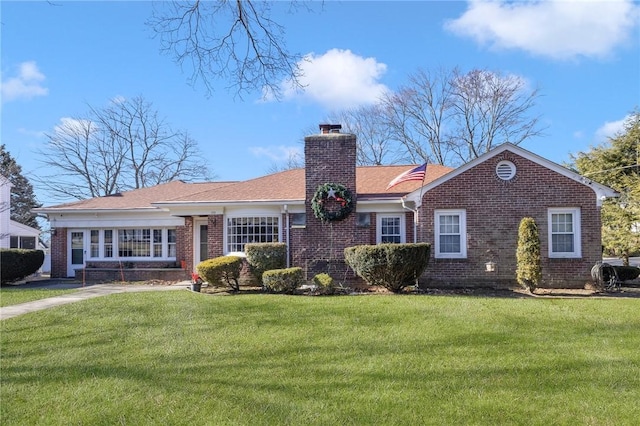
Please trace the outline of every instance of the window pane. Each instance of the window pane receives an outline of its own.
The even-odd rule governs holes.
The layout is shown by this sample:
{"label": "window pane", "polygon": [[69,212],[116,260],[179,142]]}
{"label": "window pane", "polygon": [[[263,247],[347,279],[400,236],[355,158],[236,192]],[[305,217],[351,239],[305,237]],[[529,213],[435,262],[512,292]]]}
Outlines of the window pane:
{"label": "window pane", "polygon": [[440,253],[461,253],[460,235],[440,235]]}
{"label": "window pane", "polygon": [[382,217],[380,222],[381,226],[380,232],[381,236],[381,243],[401,243],[401,221],[400,217]]}
{"label": "window pane", "polygon": [[153,256],[156,257],[162,257],[162,230],[158,229],[154,229],[153,232]]}
{"label": "window pane", "polygon": [[32,250],[36,248],[36,238],[34,237],[20,237],[20,248]]}
{"label": "window pane", "polygon": [[98,230],[91,230],[90,233],[90,257],[95,258],[99,257],[99,237],[100,231]]}
{"label": "window pane", "polygon": [[83,232],[71,232],[71,250],[72,264],[77,265],[84,263],[84,236]]}
{"label": "window pane", "polygon": [[208,259],[208,225],[200,225],[200,230],[199,234],[200,244],[199,251],[200,249],[200,261],[204,261],[204,260]]}
{"label": "window pane", "polygon": [[556,253],[574,253],[574,240],[572,234],[553,234],[552,237],[552,251]]}
{"label": "window pane", "polygon": [[169,228],[167,238],[168,236],[168,257],[176,257],[176,244],[177,238],[175,229],[170,229]]}
{"label": "window pane", "polygon": [[113,231],[111,230],[105,230],[104,233],[104,256],[105,258],[109,258],[113,257]]}
{"label": "window pane", "polygon": [[441,215],[440,218],[440,234],[460,234],[460,226],[459,221],[460,219],[458,215]]}
{"label": "window pane", "polygon": [[128,229],[122,230],[118,230],[118,251],[120,257],[151,257],[151,229]]}
{"label": "window pane", "polygon": [[20,248],[19,245],[19,240],[18,236],[10,236],[10,248]]}
{"label": "window pane", "polygon": [[227,252],[243,252],[245,243],[274,242],[279,242],[279,217],[271,216],[263,217],[240,217],[234,218],[232,217],[227,219]]}
{"label": "window pane", "polygon": [[357,226],[360,227],[366,227],[370,226],[371,222],[371,214],[369,213],[358,213],[357,216]]}
{"label": "window pane", "polygon": [[561,214],[552,214],[552,233],[569,233],[573,232],[573,215],[570,213],[565,213]]}

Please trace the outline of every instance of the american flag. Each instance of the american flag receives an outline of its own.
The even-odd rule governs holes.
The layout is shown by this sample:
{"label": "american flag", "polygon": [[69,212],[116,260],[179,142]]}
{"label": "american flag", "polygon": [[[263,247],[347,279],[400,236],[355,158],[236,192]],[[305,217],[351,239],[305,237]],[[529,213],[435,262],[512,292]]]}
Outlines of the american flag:
{"label": "american flag", "polygon": [[395,178],[391,181],[389,183],[386,189],[389,189],[403,182],[408,181],[424,181],[427,165],[426,163],[422,165],[415,168],[402,173]]}

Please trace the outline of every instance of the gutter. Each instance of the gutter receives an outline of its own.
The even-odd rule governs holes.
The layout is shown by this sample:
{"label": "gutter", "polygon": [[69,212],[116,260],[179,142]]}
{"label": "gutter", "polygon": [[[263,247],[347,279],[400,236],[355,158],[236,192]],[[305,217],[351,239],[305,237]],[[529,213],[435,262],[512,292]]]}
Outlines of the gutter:
{"label": "gutter", "polygon": [[414,221],[413,232],[413,242],[417,244],[417,230],[419,218],[418,213],[418,208],[413,209],[407,206],[405,197],[401,197],[402,206],[404,209],[409,210],[413,212]]}

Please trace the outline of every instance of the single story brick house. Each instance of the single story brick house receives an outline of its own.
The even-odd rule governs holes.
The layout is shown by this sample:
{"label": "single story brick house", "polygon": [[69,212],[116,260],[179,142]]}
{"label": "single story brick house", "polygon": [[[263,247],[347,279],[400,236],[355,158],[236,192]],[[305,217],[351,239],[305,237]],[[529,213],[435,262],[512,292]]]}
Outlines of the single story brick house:
{"label": "single story brick house", "polygon": [[[420,281],[424,286],[515,285],[515,256],[519,223],[523,217],[533,217],[539,227],[542,250],[543,287],[583,287],[590,279],[590,269],[601,257],[600,205],[603,199],[617,195],[614,191],[519,147],[506,143],[456,169],[438,165],[427,165],[423,181],[409,180],[387,189],[389,182],[417,165],[356,167],[356,136],[339,132],[340,125],[321,125],[320,134],[305,137],[305,168],[288,170],[245,181],[197,183],[173,182],[114,195],[38,209],[47,216],[53,230],[51,246],[53,277],[83,276],[87,279],[188,279],[196,264],[207,258],[242,253],[246,242],[283,242],[287,244],[289,266],[301,266],[309,279],[318,272],[328,272],[339,281],[353,279],[353,274],[343,261],[343,248],[354,245],[387,242],[428,242],[432,244],[430,264]],[[318,207],[338,216],[340,220],[321,220],[316,217]]]}

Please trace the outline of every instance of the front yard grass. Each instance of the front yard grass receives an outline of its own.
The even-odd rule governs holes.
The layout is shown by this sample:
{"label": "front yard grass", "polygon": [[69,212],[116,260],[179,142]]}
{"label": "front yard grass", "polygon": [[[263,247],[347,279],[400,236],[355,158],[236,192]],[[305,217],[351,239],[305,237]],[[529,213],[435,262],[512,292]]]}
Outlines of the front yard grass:
{"label": "front yard grass", "polygon": [[1,321],[1,351],[0,423],[4,425],[45,424],[78,424],[93,425],[132,424],[290,425],[547,424],[632,425],[640,416],[640,300],[636,299],[532,299],[449,296],[366,296],[310,297],[271,295],[214,296],[179,291],[119,294],[93,299]]}

